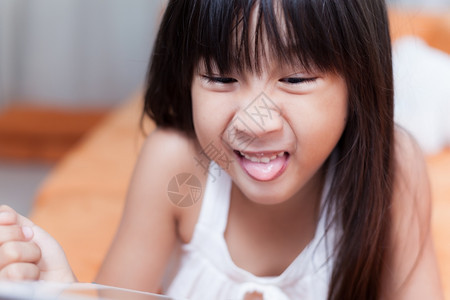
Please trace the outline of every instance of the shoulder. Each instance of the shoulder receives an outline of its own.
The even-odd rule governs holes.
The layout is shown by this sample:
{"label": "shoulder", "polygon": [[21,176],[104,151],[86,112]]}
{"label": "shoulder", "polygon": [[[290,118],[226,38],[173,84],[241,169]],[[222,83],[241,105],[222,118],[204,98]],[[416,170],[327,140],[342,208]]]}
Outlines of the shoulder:
{"label": "shoulder", "polygon": [[424,154],[416,141],[407,131],[400,127],[396,127],[394,137],[394,175],[392,211],[393,215],[394,225],[401,226],[407,226],[413,224],[419,226],[422,235],[429,231],[431,217],[432,201],[429,181],[426,162]]}
{"label": "shoulder", "polygon": [[423,153],[420,147],[412,136],[407,131],[400,127],[396,127],[394,135],[394,188],[393,193],[395,204],[403,205],[412,204],[410,200],[421,207],[422,214],[425,218],[424,211],[430,213],[431,201],[427,169]]}
{"label": "shoulder", "polygon": [[428,297],[435,299],[441,299],[438,270],[433,245],[431,233],[431,223],[432,201],[426,163],[421,149],[412,136],[404,129],[396,127],[394,137],[394,177],[392,203],[391,209],[392,223],[391,240],[392,246],[389,256],[389,263],[387,267],[389,274],[385,277],[387,281],[386,285],[390,295],[387,299],[422,299]]}
{"label": "shoulder", "polygon": [[141,156],[156,155],[158,156],[159,160],[167,160],[178,163],[187,164],[191,163],[193,160],[193,156],[198,152],[198,144],[194,138],[189,137],[183,133],[172,129],[157,128],[147,136],[142,149]]}
{"label": "shoulder", "polygon": [[182,133],[175,130],[156,128],[146,139],[144,143],[137,163],[135,169],[135,173],[133,177],[133,181],[143,180],[147,183],[143,185],[148,189],[150,187],[157,188],[162,192],[162,197],[167,197],[167,187],[170,181],[179,174],[185,173],[195,175],[201,181],[206,181],[206,177],[203,169],[199,168],[196,158],[201,151],[198,143],[195,138],[191,138]]}
{"label": "shoulder", "polygon": [[[417,243],[413,246],[419,246],[427,237],[430,233],[430,228],[432,201],[427,169],[423,153],[415,140],[408,132],[398,126],[395,131],[394,148],[394,179],[391,210],[394,241],[396,247],[410,243]],[[416,247],[412,249],[420,249]]]}
{"label": "shoulder", "polygon": [[[198,157],[201,152],[201,148],[196,139],[189,137],[182,133],[172,129],[167,129],[157,128],[147,137],[141,150],[140,156],[136,165],[131,185],[128,199],[138,199],[138,201],[154,202],[157,199],[164,209],[169,212],[175,219],[181,232],[181,236],[184,241],[185,234],[183,232],[186,223],[193,223],[198,214],[200,205],[196,205],[188,208],[174,204],[174,199],[169,196],[169,184],[181,178],[187,174],[196,178],[201,186],[205,187],[208,173],[206,169],[207,163],[200,167]],[[187,192],[181,188],[180,193]],[[133,194],[140,194],[134,197]]]}
{"label": "shoulder", "polygon": [[179,173],[186,172],[192,173],[196,171],[196,163],[195,158],[201,150],[195,138],[191,138],[182,133],[175,130],[158,128],[149,134],[144,143],[137,163],[136,169],[140,170],[144,172],[156,175],[158,181],[171,178]]}

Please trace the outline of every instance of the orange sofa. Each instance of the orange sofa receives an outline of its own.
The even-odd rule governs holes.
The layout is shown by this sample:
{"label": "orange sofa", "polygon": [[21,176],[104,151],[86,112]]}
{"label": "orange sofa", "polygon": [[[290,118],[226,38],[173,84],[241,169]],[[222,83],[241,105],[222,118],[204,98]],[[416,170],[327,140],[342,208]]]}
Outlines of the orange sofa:
{"label": "orange sofa", "polygon": [[[137,93],[125,105],[115,111],[97,127],[60,162],[44,183],[38,194],[31,215],[32,220],[45,229],[59,241],[65,250],[75,273],[81,281],[92,281],[108,248],[119,222],[129,180],[144,136],[139,126],[142,95]],[[434,203],[432,226],[446,297],[450,300],[450,148],[436,155],[427,157]],[[394,39],[407,34],[415,34],[425,39],[430,45],[450,53],[450,13],[429,14],[391,10],[390,14],[392,33]],[[149,121],[145,125],[147,132],[155,126]]]}

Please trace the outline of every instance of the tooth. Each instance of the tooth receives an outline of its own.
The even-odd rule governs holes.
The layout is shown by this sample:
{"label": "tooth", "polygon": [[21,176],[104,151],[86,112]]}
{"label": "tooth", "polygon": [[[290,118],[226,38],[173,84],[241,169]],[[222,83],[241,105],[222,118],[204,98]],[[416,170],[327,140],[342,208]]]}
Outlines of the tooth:
{"label": "tooth", "polygon": [[284,156],[284,152],[281,152],[276,156],[280,157]]}
{"label": "tooth", "polygon": [[254,157],[252,157],[250,158],[252,162],[260,162],[258,158]]}
{"label": "tooth", "polygon": [[241,151],[239,151],[242,156],[245,156],[245,154]]}
{"label": "tooth", "polygon": [[277,158],[277,155],[272,155],[274,156],[270,157],[270,160],[273,160]]}
{"label": "tooth", "polygon": [[264,157],[259,160],[263,163],[269,163],[270,161],[271,160],[267,157]]}
{"label": "tooth", "polygon": [[246,154],[245,153],[244,157],[249,160],[251,160],[250,156]]}

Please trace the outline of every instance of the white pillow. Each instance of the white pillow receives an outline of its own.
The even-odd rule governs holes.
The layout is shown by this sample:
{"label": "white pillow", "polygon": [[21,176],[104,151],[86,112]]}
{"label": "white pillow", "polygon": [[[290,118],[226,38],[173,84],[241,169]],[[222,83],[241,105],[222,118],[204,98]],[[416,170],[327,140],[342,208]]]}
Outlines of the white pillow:
{"label": "white pillow", "polygon": [[409,36],[400,39],[394,43],[393,52],[395,115],[395,121],[409,131],[416,139],[426,154],[437,153],[445,147],[450,145],[450,55],[430,47],[422,40],[416,37]]}

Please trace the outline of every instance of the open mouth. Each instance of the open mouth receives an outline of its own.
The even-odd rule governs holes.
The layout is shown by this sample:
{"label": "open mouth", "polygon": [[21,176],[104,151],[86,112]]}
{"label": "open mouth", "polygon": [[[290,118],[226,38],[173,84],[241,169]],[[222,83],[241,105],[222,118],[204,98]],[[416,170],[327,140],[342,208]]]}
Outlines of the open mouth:
{"label": "open mouth", "polygon": [[248,152],[244,151],[234,150],[235,154],[238,158],[240,165],[247,174],[252,178],[258,181],[270,181],[275,179],[281,175],[284,171],[286,169],[289,156],[289,153],[285,151],[255,152]]}

